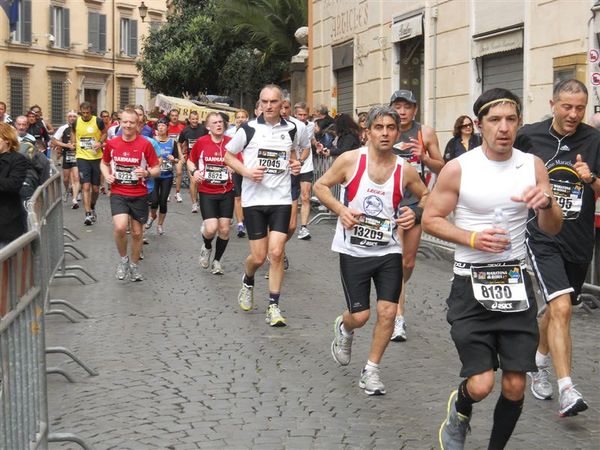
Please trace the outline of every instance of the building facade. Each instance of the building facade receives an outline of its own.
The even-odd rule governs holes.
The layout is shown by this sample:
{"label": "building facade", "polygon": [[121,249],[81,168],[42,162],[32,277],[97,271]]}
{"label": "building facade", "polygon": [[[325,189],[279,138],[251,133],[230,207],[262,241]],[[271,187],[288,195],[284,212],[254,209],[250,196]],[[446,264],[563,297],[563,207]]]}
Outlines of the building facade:
{"label": "building facade", "polygon": [[392,92],[397,89],[411,89],[419,101],[419,120],[437,128],[442,146],[449,137],[455,120],[461,113],[473,116],[472,103],[483,91],[493,87],[506,87],[519,95],[523,102],[524,122],[536,121],[550,113],[549,102],[553,84],[559,79],[575,77],[585,83],[590,90],[590,114],[600,102],[593,82],[600,84],[600,71],[594,62],[598,41],[594,0],[416,0],[412,1],[348,0],[315,0],[309,3],[309,34],[308,92],[312,92],[312,105],[323,103],[333,111],[355,114],[375,104],[387,103]]}
{"label": "building facade", "polygon": [[0,14],[0,100],[6,102],[8,111],[13,117],[24,113],[33,104],[41,105],[44,117],[54,124],[64,123],[67,110],[76,109],[81,102],[90,101],[96,114],[105,109],[113,112],[128,103],[146,104],[149,96],[135,67],[135,60],[140,55],[142,38],[151,27],[157,27],[166,20],[167,4],[166,0],[144,0],[147,11],[144,20],[140,17],[140,1],[88,0],[2,0]]}

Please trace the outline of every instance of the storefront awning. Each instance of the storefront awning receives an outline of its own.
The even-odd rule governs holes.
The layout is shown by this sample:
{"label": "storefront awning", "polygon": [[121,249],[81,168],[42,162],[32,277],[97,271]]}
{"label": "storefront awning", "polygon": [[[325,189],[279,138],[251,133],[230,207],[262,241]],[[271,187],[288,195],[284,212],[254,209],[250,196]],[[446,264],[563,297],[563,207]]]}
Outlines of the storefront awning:
{"label": "storefront awning", "polygon": [[391,31],[391,42],[398,42],[419,36],[423,34],[423,13],[419,13],[419,14],[400,20],[392,24]]}
{"label": "storefront awning", "polygon": [[491,54],[504,52],[517,49],[523,47],[523,28],[513,28],[508,30],[504,30],[494,33],[473,37],[473,57],[480,57]]}

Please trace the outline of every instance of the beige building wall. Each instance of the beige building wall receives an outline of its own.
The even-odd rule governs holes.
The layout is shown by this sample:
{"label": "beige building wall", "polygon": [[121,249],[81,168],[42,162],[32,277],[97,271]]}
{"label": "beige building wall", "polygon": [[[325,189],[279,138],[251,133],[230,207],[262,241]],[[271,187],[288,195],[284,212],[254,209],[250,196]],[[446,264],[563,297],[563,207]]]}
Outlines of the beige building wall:
{"label": "beige building wall", "polygon": [[[83,100],[92,100],[98,112],[104,109],[111,111],[117,110],[122,103],[147,103],[149,96],[135,67],[135,59],[141,52],[143,36],[147,34],[150,26],[157,26],[166,20],[167,1],[163,0],[143,0],[149,11],[143,23],[138,8],[142,1],[88,0],[32,0],[31,17],[31,43],[22,43],[9,29],[9,20],[4,11],[0,9],[0,100],[8,103],[8,111],[13,115],[25,112],[17,109],[17,105],[11,105],[11,87],[16,90],[22,82],[24,90],[24,109],[39,103],[46,119],[50,120],[59,102],[60,82],[64,90],[64,101],[63,110],[76,109]],[[69,9],[69,46],[59,47],[63,27],[51,34],[51,7]],[[105,16],[105,46],[100,46],[100,41],[90,42],[89,28],[90,12]],[[129,39],[123,49],[122,32],[122,18],[137,23],[137,55],[130,54],[135,45]],[[16,77],[22,77],[22,81],[12,81]],[[93,35],[99,37],[100,27]],[[130,27],[130,35],[133,36],[134,29]]]}
{"label": "beige building wall", "polygon": [[[353,75],[353,110],[363,111],[376,104],[387,103],[392,92],[399,88],[402,75],[395,23],[405,21],[418,12],[423,12],[423,62],[420,91],[416,93],[421,109],[421,121],[437,127],[441,146],[449,139],[455,118],[462,114],[472,115],[472,104],[482,91],[483,63],[498,55],[522,52],[522,95],[525,122],[537,121],[550,112],[548,104],[556,76],[575,76],[592,89],[589,79],[591,68],[587,61],[591,32],[587,26],[594,0],[507,0],[503,1],[469,0],[421,0],[409,1],[353,0],[313,0],[312,5],[312,22],[313,93],[312,104],[325,103],[334,113],[337,109],[337,90],[335,72],[332,67],[332,48],[350,41],[354,42]],[[592,94],[589,103],[599,103]],[[486,76],[493,71],[488,68]]]}

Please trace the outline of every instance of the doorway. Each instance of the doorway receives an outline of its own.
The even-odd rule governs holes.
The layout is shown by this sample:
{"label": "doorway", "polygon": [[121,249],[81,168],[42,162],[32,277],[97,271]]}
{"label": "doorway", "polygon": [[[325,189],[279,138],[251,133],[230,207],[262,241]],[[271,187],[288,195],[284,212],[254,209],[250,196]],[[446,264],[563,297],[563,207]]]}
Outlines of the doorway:
{"label": "doorway", "polygon": [[100,93],[99,89],[84,88],[84,101],[89,102],[92,106],[92,114],[97,115],[98,111],[98,101]]}

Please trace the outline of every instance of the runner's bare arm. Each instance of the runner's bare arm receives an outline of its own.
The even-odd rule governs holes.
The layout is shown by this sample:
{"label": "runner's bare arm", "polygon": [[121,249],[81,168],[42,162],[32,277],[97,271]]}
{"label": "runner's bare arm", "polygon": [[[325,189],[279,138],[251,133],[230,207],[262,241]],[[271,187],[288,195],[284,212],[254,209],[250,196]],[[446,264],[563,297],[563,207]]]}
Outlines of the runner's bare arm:
{"label": "runner's bare arm", "polygon": [[111,184],[115,181],[115,177],[111,174],[111,170],[109,165],[103,160],[102,159],[100,166],[101,172],[105,179],[109,184]]}
{"label": "runner's bare arm", "polygon": [[439,148],[439,142],[434,129],[427,126],[423,126],[423,137],[425,146],[427,151],[425,153],[422,158],[423,163],[433,172],[439,174],[445,163]]}
{"label": "runner's bare arm", "polygon": [[334,185],[344,183],[348,180],[355,165],[359,154],[358,150],[346,152],[339,156],[334,162],[327,172],[315,182],[313,188],[316,195],[322,204],[339,216],[344,227],[348,229],[351,228],[358,223],[357,217],[361,214],[360,212],[349,208],[344,205],[332,194],[331,189]]}

